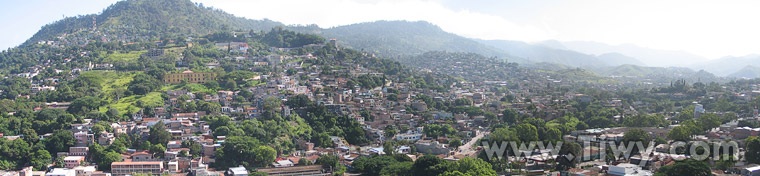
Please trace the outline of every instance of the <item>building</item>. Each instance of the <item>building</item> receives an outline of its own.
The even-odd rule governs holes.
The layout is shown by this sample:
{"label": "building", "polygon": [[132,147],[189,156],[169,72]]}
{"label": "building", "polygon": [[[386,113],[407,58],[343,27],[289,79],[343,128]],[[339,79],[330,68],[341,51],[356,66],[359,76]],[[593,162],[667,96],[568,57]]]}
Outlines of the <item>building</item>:
{"label": "building", "polygon": [[75,171],[76,176],[91,176],[94,174],[98,173],[99,171],[96,170],[95,166],[78,166],[72,169]]}
{"label": "building", "polygon": [[149,173],[155,175],[159,175],[163,173],[164,169],[162,161],[146,161],[144,162],[113,162],[111,165],[111,170],[113,175],[129,175],[133,173]]}
{"label": "building", "polygon": [[232,176],[248,176],[248,171],[242,166],[238,166],[240,167],[232,167],[228,169],[228,171],[227,175]]}
{"label": "building", "polygon": [[167,83],[181,83],[183,79],[184,80],[185,80],[189,83],[204,83],[209,81],[213,81],[215,78],[215,74],[212,72],[200,72],[196,73],[188,70],[181,73],[176,73],[166,74],[164,77],[164,82]]}
{"label": "building", "polygon": [[89,152],[89,148],[87,147],[71,147],[70,146],[68,155],[71,156],[87,156],[88,152]]}
{"label": "building", "polygon": [[437,141],[423,140],[419,140],[414,144],[418,151],[422,153],[435,155],[444,154],[448,153],[450,150],[444,145],[446,144],[442,144]]}
{"label": "building", "polygon": [[261,168],[256,170],[259,172],[264,172],[270,174],[268,175],[289,176],[312,175],[314,176],[327,175],[332,175],[332,173],[327,172],[323,172],[321,165],[309,165],[307,166],[297,166],[291,167],[269,168]]}
{"label": "building", "polygon": [[76,176],[75,170],[67,168],[55,168],[46,174],[44,175],[47,176]]}
{"label": "building", "polygon": [[85,159],[85,157],[83,156],[68,156],[64,158],[64,164],[65,168],[73,169],[74,168],[81,165],[81,164]]}
{"label": "building", "polygon": [[115,138],[114,133],[105,132],[101,132],[101,133],[98,138],[98,144],[101,145],[106,146],[110,145],[114,142]]}
{"label": "building", "polygon": [[695,103],[694,117],[695,119],[699,119],[701,115],[705,113],[705,109],[704,109],[703,105],[697,103],[696,105]]}

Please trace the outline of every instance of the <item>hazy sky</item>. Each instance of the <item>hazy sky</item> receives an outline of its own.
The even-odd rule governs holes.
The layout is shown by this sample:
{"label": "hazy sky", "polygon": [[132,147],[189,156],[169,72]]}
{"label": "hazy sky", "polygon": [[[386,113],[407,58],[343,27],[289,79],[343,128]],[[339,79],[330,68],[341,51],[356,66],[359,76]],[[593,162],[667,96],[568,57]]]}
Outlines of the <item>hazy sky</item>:
{"label": "hazy sky", "polygon": [[[681,0],[658,1],[652,0],[627,1],[609,0],[579,0],[565,1],[551,0],[535,1],[511,0],[343,0],[193,0],[208,6],[215,7],[236,15],[254,19],[267,18],[287,24],[317,24],[322,28],[378,20],[425,20],[437,25],[446,31],[472,38],[535,41],[554,39],[564,41],[594,41],[612,44],[629,43],[650,48],[685,51],[710,58],[716,58],[728,55],[740,56],[760,52],[760,47],[756,44],[760,39],[760,25],[757,21],[760,16],[760,1],[715,1]],[[60,19],[62,14],[68,16],[98,12],[114,1],[99,0],[59,1],[32,1],[4,2],[0,3],[0,48],[5,48],[19,44],[31,36],[42,25]]]}

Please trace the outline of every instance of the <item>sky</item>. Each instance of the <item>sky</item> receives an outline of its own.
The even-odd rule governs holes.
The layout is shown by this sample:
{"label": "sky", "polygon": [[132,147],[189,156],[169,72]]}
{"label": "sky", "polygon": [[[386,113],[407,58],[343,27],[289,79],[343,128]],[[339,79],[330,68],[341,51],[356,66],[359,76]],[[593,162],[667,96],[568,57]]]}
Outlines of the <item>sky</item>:
{"label": "sky", "polygon": [[[510,40],[533,42],[545,40],[574,41],[593,41],[616,45],[631,44],[656,49],[683,51],[713,59],[729,55],[741,56],[760,52],[760,47],[756,44],[760,39],[760,23],[756,22],[760,14],[760,1],[744,0],[711,1],[693,0],[643,0],[635,1],[613,0],[574,0],[570,1],[546,0],[396,0],[192,0],[205,5],[214,7],[236,15],[252,19],[269,19],[289,24],[316,24],[324,28],[380,20],[392,20],[427,21],[439,26],[445,31],[471,38]],[[0,3],[0,48],[6,48],[18,45],[30,37],[43,25],[61,19],[63,15],[68,16],[96,13],[113,3],[113,0],[99,0],[55,1],[32,0],[28,1],[5,1]]]}

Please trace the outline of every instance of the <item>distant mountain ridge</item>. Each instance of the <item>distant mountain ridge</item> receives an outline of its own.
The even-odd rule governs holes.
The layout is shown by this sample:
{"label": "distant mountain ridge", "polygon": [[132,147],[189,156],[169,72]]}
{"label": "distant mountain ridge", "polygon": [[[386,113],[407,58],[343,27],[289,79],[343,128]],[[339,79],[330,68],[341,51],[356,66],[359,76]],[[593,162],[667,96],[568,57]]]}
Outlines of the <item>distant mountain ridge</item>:
{"label": "distant mountain ridge", "polygon": [[752,66],[753,65],[748,65],[743,68],[729,75],[728,76],[728,77],[743,78],[756,78],[760,77],[760,67]]}
{"label": "distant mountain ridge", "polygon": [[[630,44],[616,45],[611,45],[597,42],[577,41],[564,42],[554,41],[550,41],[554,43],[560,43],[563,48],[583,53],[595,55],[599,55],[607,53],[618,53],[630,57],[635,58],[648,66],[666,67],[673,66],[687,66],[691,64],[707,61],[709,59],[689,53],[678,51],[661,50],[642,47]],[[557,46],[555,45],[547,45],[550,46]]]}
{"label": "distant mountain ridge", "polygon": [[[696,64],[690,67],[697,69],[703,69],[710,72],[720,76],[726,76],[737,77],[732,75],[743,70],[745,72],[741,75],[747,76],[748,71],[743,69],[752,69],[747,66],[760,67],[760,55],[748,55],[739,57],[729,56],[725,57],[700,63]],[[751,79],[758,76],[752,76]]]}
{"label": "distant mountain ridge", "polygon": [[594,55],[581,53],[573,50],[563,49],[564,48],[561,43],[557,42],[535,44],[531,44],[519,41],[495,40],[475,40],[477,41],[503,50],[512,55],[534,62],[546,62],[555,63],[578,67],[593,67],[616,66],[626,64],[644,65],[641,62],[634,58],[625,56],[621,54],[609,53],[603,54],[598,56]]}

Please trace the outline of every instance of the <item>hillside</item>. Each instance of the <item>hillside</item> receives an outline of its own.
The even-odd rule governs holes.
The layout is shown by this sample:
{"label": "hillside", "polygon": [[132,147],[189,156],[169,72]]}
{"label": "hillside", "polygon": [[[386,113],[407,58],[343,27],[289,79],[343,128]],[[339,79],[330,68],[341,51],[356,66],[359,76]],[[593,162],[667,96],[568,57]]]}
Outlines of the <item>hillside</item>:
{"label": "hillside", "polygon": [[682,67],[691,64],[708,60],[706,58],[688,53],[679,51],[675,51],[661,50],[642,47],[630,44],[616,45],[611,45],[597,42],[577,41],[572,41],[570,42],[560,42],[562,47],[563,48],[588,54],[597,55],[601,55],[607,53],[618,53],[630,57],[635,58],[648,66],[667,67],[671,66]]}
{"label": "hillside", "polygon": [[[148,40],[161,37],[182,36],[205,34],[220,30],[268,30],[276,26],[284,24],[268,20],[252,20],[239,17],[217,10],[194,3],[188,0],[128,0],[118,2],[108,7],[100,15],[90,15],[67,18],[44,26],[34,35],[21,46],[35,43],[41,40],[50,40],[65,34],[70,34],[80,31],[94,32],[107,41],[129,41]],[[97,24],[93,27],[93,21]]]}
{"label": "hillside", "polygon": [[404,21],[377,21],[373,22],[355,24],[330,28],[322,30],[322,35],[328,38],[337,38],[341,44],[357,49],[379,54],[382,56],[394,58],[400,55],[418,55],[430,51],[469,52],[476,53],[490,57],[497,57],[501,59],[507,58],[510,62],[521,61],[498,49],[484,45],[473,40],[450,33],[444,31],[437,26],[427,22],[421,21],[414,22]]}
{"label": "hillside", "polygon": [[622,65],[620,66],[596,70],[599,74],[607,76],[632,78],[648,80],[658,82],[660,82],[677,79],[683,79],[694,82],[699,81],[706,82],[710,82],[714,81],[719,82],[723,80],[704,70],[695,71],[688,68],[680,67],[648,67],[633,65]]}
{"label": "hillside", "polygon": [[538,45],[533,45],[523,42],[517,41],[495,40],[477,40],[480,42],[500,49],[515,56],[520,57],[533,62],[548,62],[580,67],[585,66],[605,66],[606,64],[594,56],[580,53],[574,51],[557,49]]}
{"label": "hillside", "polygon": [[458,52],[472,52],[491,57],[521,61],[500,50],[442,30],[437,26],[427,22],[391,21],[382,21],[362,23],[323,29],[315,25],[299,26],[285,26],[281,23],[269,20],[252,20],[239,17],[186,0],[158,0],[154,1],[140,0],[127,0],[118,2],[104,10],[101,14],[71,17],[43,26],[41,30],[23,44],[22,47],[42,41],[53,40],[64,40],[68,44],[84,45],[93,40],[132,42],[139,41],[153,41],[188,36],[209,34],[218,31],[267,31],[276,26],[283,26],[287,29],[299,32],[318,34],[326,38],[336,38],[341,45],[377,54],[384,57],[411,56],[434,50]]}
{"label": "hillside", "polygon": [[635,58],[631,57],[618,53],[607,53],[596,56],[599,58],[599,59],[608,64],[611,65],[615,66],[629,64],[634,65],[638,65],[642,66],[647,65],[640,61]]}
{"label": "hillside", "polygon": [[728,77],[745,78],[756,78],[760,77],[760,67],[752,66],[753,65],[748,65],[738,71],[728,75]]}
{"label": "hillside", "polygon": [[692,66],[692,68],[699,69],[703,69],[710,72],[720,76],[728,76],[746,68],[749,66],[760,67],[760,55],[748,55],[739,57],[729,56],[714,60],[703,62]]}

